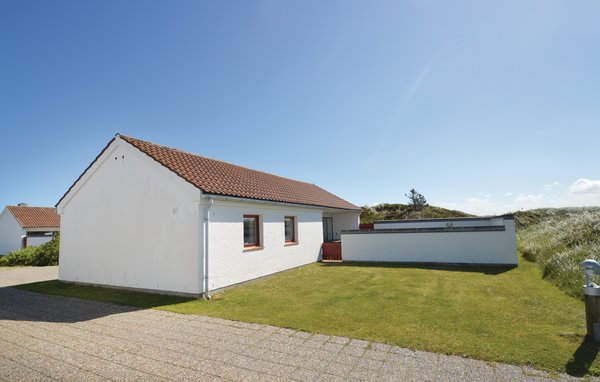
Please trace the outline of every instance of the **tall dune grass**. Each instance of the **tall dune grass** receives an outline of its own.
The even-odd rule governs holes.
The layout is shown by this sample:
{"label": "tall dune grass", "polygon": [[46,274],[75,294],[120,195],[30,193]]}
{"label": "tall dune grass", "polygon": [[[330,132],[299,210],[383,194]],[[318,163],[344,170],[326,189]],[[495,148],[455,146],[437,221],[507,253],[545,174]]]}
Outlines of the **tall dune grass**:
{"label": "tall dune grass", "polygon": [[546,279],[572,296],[581,297],[584,280],[580,266],[581,261],[587,258],[591,258],[600,261],[600,208],[570,208],[568,209],[541,209],[516,213],[518,244],[519,250],[526,260],[537,262],[541,270],[542,277]]}

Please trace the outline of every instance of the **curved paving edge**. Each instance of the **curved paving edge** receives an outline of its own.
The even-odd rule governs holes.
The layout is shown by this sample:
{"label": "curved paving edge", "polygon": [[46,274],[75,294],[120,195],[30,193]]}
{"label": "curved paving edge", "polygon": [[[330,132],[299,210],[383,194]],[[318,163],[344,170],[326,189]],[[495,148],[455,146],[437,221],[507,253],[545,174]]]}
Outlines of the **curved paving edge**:
{"label": "curved paving edge", "polygon": [[553,375],[530,368],[504,364],[491,365],[482,361],[418,351],[377,343],[347,338],[315,334],[270,326],[233,321],[197,315],[188,315],[152,310],[138,309],[107,303],[33,293],[5,287],[0,289],[0,380],[100,380],[123,381],[136,380],[213,381],[424,381],[574,381],[580,379],[564,375]]}

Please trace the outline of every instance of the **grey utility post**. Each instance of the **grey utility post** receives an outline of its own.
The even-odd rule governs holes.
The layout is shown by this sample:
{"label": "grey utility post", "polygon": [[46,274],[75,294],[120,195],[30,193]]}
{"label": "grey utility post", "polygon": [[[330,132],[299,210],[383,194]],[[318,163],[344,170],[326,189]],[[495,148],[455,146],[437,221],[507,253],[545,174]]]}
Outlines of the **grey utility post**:
{"label": "grey utility post", "polygon": [[591,276],[600,275],[600,265],[596,260],[586,259],[581,264],[586,281],[584,287],[585,308],[586,314],[587,335],[595,341],[600,343],[600,286],[591,281]]}

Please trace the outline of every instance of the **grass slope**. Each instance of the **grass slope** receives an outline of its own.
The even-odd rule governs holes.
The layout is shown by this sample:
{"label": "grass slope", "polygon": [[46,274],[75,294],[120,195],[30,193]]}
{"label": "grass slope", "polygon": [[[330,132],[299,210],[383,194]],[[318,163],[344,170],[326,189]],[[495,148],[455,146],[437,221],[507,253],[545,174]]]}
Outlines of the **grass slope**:
{"label": "grass slope", "polygon": [[530,365],[547,370],[567,371],[575,375],[600,373],[600,362],[593,359],[599,348],[583,340],[585,327],[582,302],[566,295],[541,279],[536,264],[520,260],[520,267],[512,269],[398,266],[378,264],[367,265],[345,264],[335,265],[313,264],[227,290],[217,295],[211,302],[62,284],[56,281],[21,286],[26,290],[108,301],[143,307],[149,307],[182,313],[201,314],[229,319],[268,324],[313,332],[360,338],[417,349],[461,355],[486,360]]}
{"label": "grass slope", "polygon": [[364,206],[360,218],[361,223],[370,223],[377,220],[393,220],[412,219],[441,218],[468,217],[475,216],[459,211],[446,209],[444,208],[432,206],[426,206],[419,210],[412,209],[411,206],[403,204],[390,204],[384,203],[372,207]]}
{"label": "grass slope", "polygon": [[517,231],[519,249],[525,259],[538,263],[542,276],[571,296],[581,297],[584,280],[580,266],[581,261],[587,258],[593,258],[600,261],[600,208],[567,208],[565,209],[540,209],[516,213]]}

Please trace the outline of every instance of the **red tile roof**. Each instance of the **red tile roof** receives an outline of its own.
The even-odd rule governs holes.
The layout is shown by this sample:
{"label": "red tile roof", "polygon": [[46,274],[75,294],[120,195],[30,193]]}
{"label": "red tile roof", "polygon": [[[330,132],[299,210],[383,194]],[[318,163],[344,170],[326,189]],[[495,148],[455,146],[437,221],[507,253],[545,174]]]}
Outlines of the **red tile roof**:
{"label": "red tile roof", "polygon": [[7,206],[7,208],[13,215],[21,226],[23,228],[60,228],[60,218],[56,211],[56,209],[51,207],[41,207],[19,206]]}
{"label": "red tile roof", "polygon": [[294,180],[208,158],[133,138],[117,134],[122,139],[147,155],[205,193],[211,194],[305,205],[352,210],[360,210],[360,208],[313,184]]}

